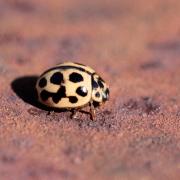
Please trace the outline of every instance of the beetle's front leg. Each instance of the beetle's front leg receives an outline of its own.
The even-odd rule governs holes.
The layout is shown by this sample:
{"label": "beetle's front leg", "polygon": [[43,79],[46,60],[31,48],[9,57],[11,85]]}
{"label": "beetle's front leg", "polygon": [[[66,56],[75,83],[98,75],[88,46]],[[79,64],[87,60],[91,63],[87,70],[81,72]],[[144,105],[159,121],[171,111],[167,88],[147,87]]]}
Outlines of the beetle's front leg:
{"label": "beetle's front leg", "polygon": [[92,100],[89,104],[90,106],[90,111],[91,119],[94,120],[95,120],[95,115],[96,117],[95,110]]}
{"label": "beetle's front leg", "polygon": [[72,109],[71,112],[70,118],[73,119],[77,119],[77,112],[80,110],[76,109]]}
{"label": "beetle's front leg", "polygon": [[50,110],[52,111],[48,111],[46,115],[47,116],[55,114],[54,110]]}

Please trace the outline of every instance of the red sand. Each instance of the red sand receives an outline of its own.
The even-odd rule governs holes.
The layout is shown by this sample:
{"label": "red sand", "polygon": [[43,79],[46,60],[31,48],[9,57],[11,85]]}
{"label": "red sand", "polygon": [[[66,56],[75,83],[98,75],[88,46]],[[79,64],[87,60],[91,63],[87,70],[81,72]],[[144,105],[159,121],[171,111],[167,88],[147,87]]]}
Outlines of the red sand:
{"label": "red sand", "polygon": [[[180,179],[180,25],[179,21],[180,13],[180,1],[176,0],[159,1],[161,0],[143,1],[118,0],[108,1],[66,1],[18,0],[0,0],[0,107],[0,179],[6,180],[43,179],[112,179],[133,180]],[[54,113],[47,115],[47,110],[43,110],[36,102],[33,89],[37,76],[50,67],[56,64],[67,60],[86,64],[92,67],[110,84],[111,98],[109,102],[97,112],[97,121],[91,121],[88,114],[82,113],[78,114],[79,119],[70,119],[70,112]]]}

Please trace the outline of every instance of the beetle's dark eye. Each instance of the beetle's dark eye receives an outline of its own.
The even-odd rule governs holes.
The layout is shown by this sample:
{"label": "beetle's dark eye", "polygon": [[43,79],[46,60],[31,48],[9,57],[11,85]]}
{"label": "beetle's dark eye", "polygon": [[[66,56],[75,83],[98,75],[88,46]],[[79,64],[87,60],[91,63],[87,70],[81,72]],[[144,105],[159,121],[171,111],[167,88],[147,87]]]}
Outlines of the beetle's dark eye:
{"label": "beetle's dark eye", "polygon": [[98,92],[97,91],[95,95],[98,99],[100,97],[100,93]]}

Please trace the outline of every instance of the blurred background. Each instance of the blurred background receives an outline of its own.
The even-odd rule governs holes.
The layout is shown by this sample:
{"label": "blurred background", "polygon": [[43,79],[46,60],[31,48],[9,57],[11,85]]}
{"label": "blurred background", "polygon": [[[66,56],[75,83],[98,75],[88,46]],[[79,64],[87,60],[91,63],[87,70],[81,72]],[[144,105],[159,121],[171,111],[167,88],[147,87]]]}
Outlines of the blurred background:
{"label": "blurred background", "polygon": [[[139,0],[93,0],[89,1],[79,0],[70,1],[58,0],[0,0],[0,118],[0,179],[62,179],[163,179],[179,179],[180,159],[180,100],[180,0],[153,0],[149,1]],[[65,61],[75,61],[92,67],[103,77],[110,86],[111,99],[97,114],[97,121],[92,122],[85,113],[80,115],[80,119],[75,121],[69,118],[69,112],[58,113],[48,116],[46,111],[38,107],[34,101],[33,89],[37,76],[50,67]]]}

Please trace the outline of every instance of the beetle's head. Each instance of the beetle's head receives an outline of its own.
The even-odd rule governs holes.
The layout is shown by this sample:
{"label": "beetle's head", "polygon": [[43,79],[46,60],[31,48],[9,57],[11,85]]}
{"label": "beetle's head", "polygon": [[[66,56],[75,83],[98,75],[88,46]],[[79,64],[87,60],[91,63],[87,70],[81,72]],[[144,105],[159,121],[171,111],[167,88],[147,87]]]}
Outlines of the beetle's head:
{"label": "beetle's head", "polygon": [[97,74],[93,74],[92,77],[92,99],[94,103],[95,104],[100,105],[108,100],[109,100],[109,89],[107,85],[103,79],[98,75]]}

